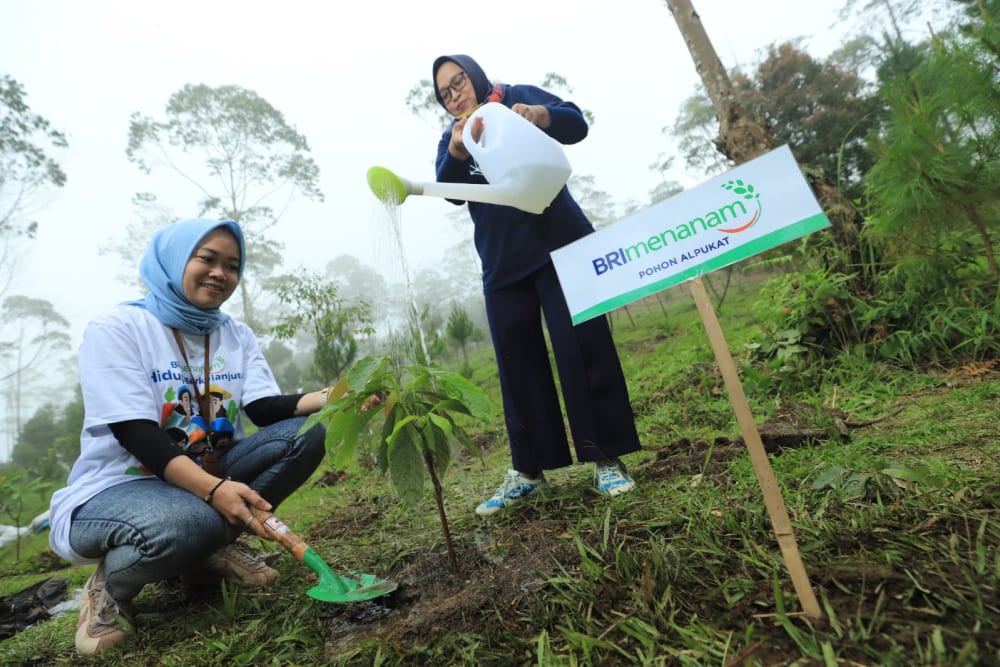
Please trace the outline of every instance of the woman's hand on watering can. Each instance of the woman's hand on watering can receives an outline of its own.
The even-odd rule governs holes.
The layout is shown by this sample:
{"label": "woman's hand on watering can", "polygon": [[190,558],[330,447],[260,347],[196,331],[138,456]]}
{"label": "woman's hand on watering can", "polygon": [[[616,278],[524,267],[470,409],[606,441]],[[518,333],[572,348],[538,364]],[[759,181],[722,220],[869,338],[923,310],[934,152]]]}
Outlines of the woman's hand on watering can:
{"label": "woman's hand on watering can", "polygon": [[[452,129],[452,134],[449,146],[449,152],[458,159],[463,160],[469,159],[470,155],[464,144],[463,132],[466,124],[469,119],[465,118],[455,123]],[[472,138],[478,143],[482,135],[484,124],[483,118],[478,116],[473,119],[473,124],[471,130]]]}
{"label": "woman's hand on watering can", "polygon": [[468,118],[457,121],[452,128],[451,139],[449,145],[449,153],[454,157],[460,160],[465,160],[469,159],[470,155],[464,145],[463,131]]}
{"label": "woman's hand on watering can", "polygon": [[515,103],[511,108],[514,112],[523,117],[534,125],[541,128],[548,128],[551,123],[551,118],[547,107],[543,105],[528,105],[520,103]]}

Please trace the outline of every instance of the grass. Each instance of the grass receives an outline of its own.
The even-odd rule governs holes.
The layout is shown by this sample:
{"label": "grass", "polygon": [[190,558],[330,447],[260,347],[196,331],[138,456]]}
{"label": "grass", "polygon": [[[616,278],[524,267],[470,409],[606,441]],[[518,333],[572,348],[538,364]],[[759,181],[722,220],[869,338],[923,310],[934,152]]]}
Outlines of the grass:
{"label": "grass", "polygon": [[[367,571],[399,582],[399,591],[381,601],[346,606],[319,603],[306,596],[312,573],[287,553],[279,561],[280,585],[263,591],[189,591],[162,584],[147,587],[137,600],[140,627],[132,640],[100,660],[74,655],[75,612],[39,624],[0,643],[0,663],[26,665],[673,665],[879,665],[959,667],[1000,663],[1000,536],[997,432],[1000,374],[990,368],[910,371],[844,358],[825,368],[815,388],[787,396],[773,391],[747,391],[762,436],[778,425],[781,436],[763,438],[809,579],[824,614],[820,620],[803,615],[719,374],[692,301],[681,287],[614,313],[613,323],[645,448],[628,462],[640,486],[622,498],[603,499],[591,491],[590,467],[574,466],[549,473],[550,493],[486,521],[473,515],[474,504],[491,493],[509,464],[500,415],[480,428],[484,460],[459,457],[444,478],[449,526],[461,552],[460,573],[448,571],[437,513],[429,491],[415,508],[396,501],[385,479],[356,462],[332,486],[320,483],[325,469],[281,507],[278,515],[315,548],[336,572]],[[19,564],[4,550],[0,594],[11,593],[50,576],[65,576],[79,589],[92,568],[53,569],[41,535],[24,541]],[[719,317],[735,358],[756,332],[749,285],[729,294]],[[497,397],[491,354],[483,349],[470,357],[475,381]]]}

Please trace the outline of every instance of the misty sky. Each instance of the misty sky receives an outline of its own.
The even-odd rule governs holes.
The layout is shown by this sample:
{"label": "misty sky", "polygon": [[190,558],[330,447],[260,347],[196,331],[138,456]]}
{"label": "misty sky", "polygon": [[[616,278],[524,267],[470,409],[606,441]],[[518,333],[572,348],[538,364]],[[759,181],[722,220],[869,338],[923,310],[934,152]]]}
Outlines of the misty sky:
{"label": "misty sky", "polygon": [[[405,94],[422,79],[429,79],[431,61],[442,53],[468,53],[478,60],[492,79],[514,83],[539,83],[548,71],[564,75],[575,92],[566,96],[594,113],[596,121],[586,141],[565,149],[576,174],[595,176],[596,186],[617,201],[645,202],[658,179],[648,167],[672,147],[661,129],[671,125],[683,100],[694,92],[698,78],[672,18],[662,0],[544,2],[517,0],[500,3],[407,2],[343,3],[229,1],[150,3],[118,1],[0,0],[0,58],[5,70],[26,88],[28,105],[68,135],[70,150],[55,155],[69,178],[35,214],[41,227],[15,291],[49,300],[71,323],[77,341],[87,320],[113,303],[137,296],[115,278],[124,270],[115,257],[97,255],[137,215],[130,198],[138,191],[154,191],[177,217],[193,217],[198,194],[165,168],[146,176],[125,158],[129,114],[136,112],[162,119],[167,98],[186,84],[236,85],[255,91],[284,114],[286,121],[306,137],[320,170],[325,203],[294,203],[273,233],[286,244],[286,265],[321,270],[330,259],[347,252],[372,265],[386,243],[371,221],[379,209],[364,180],[368,167],[380,164],[413,181],[433,180],[433,158],[441,129],[412,115],[405,107]],[[832,25],[840,2],[763,1],[751,4],[704,0],[694,4],[726,67],[751,63],[769,43],[802,37],[809,52],[823,57],[840,43]],[[403,243],[411,269],[448,261],[445,253],[465,232],[444,218],[454,207],[439,199],[412,196],[402,207]],[[678,165],[671,178],[689,186],[703,179]]]}
{"label": "misty sky", "polygon": [[[39,224],[38,238],[26,248],[17,280],[6,293],[48,300],[71,324],[74,353],[88,321],[116,303],[141,296],[118,276],[137,276],[137,268],[98,250],[123,240],[125,228],[139,216],[131,201],[137,192],[153,192],[176,218],[195,217],[201,193],[165,167],[146,175],[126,159],[129,118],[135,111],[161,121],[170,96],[188,84],[242,86],[270,102],[307,141],[318,168],[325,202],[293,201],[270,234],[285,244],[283,273],[301,268],[321,272],[330,260],[347,253],[372,267],[397,266],[388,277],[399,282],[400,248],[410,275],[452,261],[451,249],[472,233],[448,217],[458,209],[440,198],[410,196],[400,209],[401,239],[387,238],[385,213],[366,185],[366,171],[377,164],[415,182],[434,180],[433,160],[442,128],[406,109],[406,93],[429,75],[433,59],[441,54],[466,53],[476,58],[493,81],[540,84],[549,71],[564,76],[574,92],[562,95],[595,115],[588,139],[564,149],[576,175],[587,176],[617,204],[646,203],[659,178],[649,167],[675,148],[663,130],[672,125],[682,104],[701,84],[672,17],[662,0],[510,0],[500,3],[383,0],[378,3],[347,3],[178,0],[169,3],[116,0],[0,0],[0,61],[3,71],[24,86],[29,107],[67,135],[69,149],[52,153],[68,176],[66,185],[47,194],[30,213]],[[814,57],[825,57],[844,41],[848,28],[836,20],[843,0],[761,0],[751,4],[720,0],[694,0],[694,5],[725,67],[751,66],[770,44],[797,39]],[[668,178],[689,187],[704,180],[704,174],[688,173],[679,159]],[[75,377],[76,369],[68,366],[52,379],[61,392],[69,385],[55,378]],[[10,444],[0,441],[0,458]]]}

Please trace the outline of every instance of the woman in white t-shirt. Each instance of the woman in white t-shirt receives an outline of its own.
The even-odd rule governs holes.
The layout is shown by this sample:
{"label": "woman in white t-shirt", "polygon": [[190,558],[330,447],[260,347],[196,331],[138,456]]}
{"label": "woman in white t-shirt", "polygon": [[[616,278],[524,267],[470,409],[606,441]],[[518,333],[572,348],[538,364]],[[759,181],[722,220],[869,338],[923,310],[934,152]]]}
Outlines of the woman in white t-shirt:
{"label": "woman in white t-shirt", "polygon": [[[221,312],[219,307],[233,294],[245,266],[245,247],[242,232],[236,222],[193,219],[169,225],[157,231],[139,268],[150,293],[142,299],[120,305],[87,325],[78,357],[85,410],[80,453],[66,484],[51,498],[51,547],[70,562],[99,564],[85,586],[76,638],[77,651],[90,654],[108,649],[127,637],[118,619],[132,620],[131,601],[147,583],[180,576],[224,578],[245,585],[270,586],[279,574],[238,537],[245,532],[267,536],[249,509],[272,510],[309,478],[323,459],[325,430],[320,424],[299,435],[306,416],[325,405],[328,390],[282,396],[251,328]],[[196,411],[178,444],[178,429],[170,421],[181,390],[193,392],[192,408]],[[218,414],[200,415],[197,397],[208,397],[210,387],[222,399]],[[260,429],[245,439],[242,421],[244,413]]]}

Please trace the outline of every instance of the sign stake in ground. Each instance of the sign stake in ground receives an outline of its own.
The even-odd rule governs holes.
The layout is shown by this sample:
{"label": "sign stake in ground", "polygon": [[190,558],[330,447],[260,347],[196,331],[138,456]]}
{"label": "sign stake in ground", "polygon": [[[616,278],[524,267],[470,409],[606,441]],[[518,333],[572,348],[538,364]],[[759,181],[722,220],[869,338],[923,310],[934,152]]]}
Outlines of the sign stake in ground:
{"label": "sign stake in ground", "polygon": [[830,225],[787,146],[783,146],[666,200],[653,205],[553,252],[551,256],[575,325],[682,282],[688,281],[724,381],[765,500],[775,535],[804,613],[813,619],[823,616],[804,568],[788,515],[723,333],[700,276]]}
{"label": "sign stake in ground", "polygon": [[754,420],[735,365],[720,325],[701,278],[695,278],[689,281],[690,288],[726,386],[745,443],[762,492],[771,523],[798,598],[805,614],[813,618],[820,618],[822,614],[802,561],[783,500]]}

